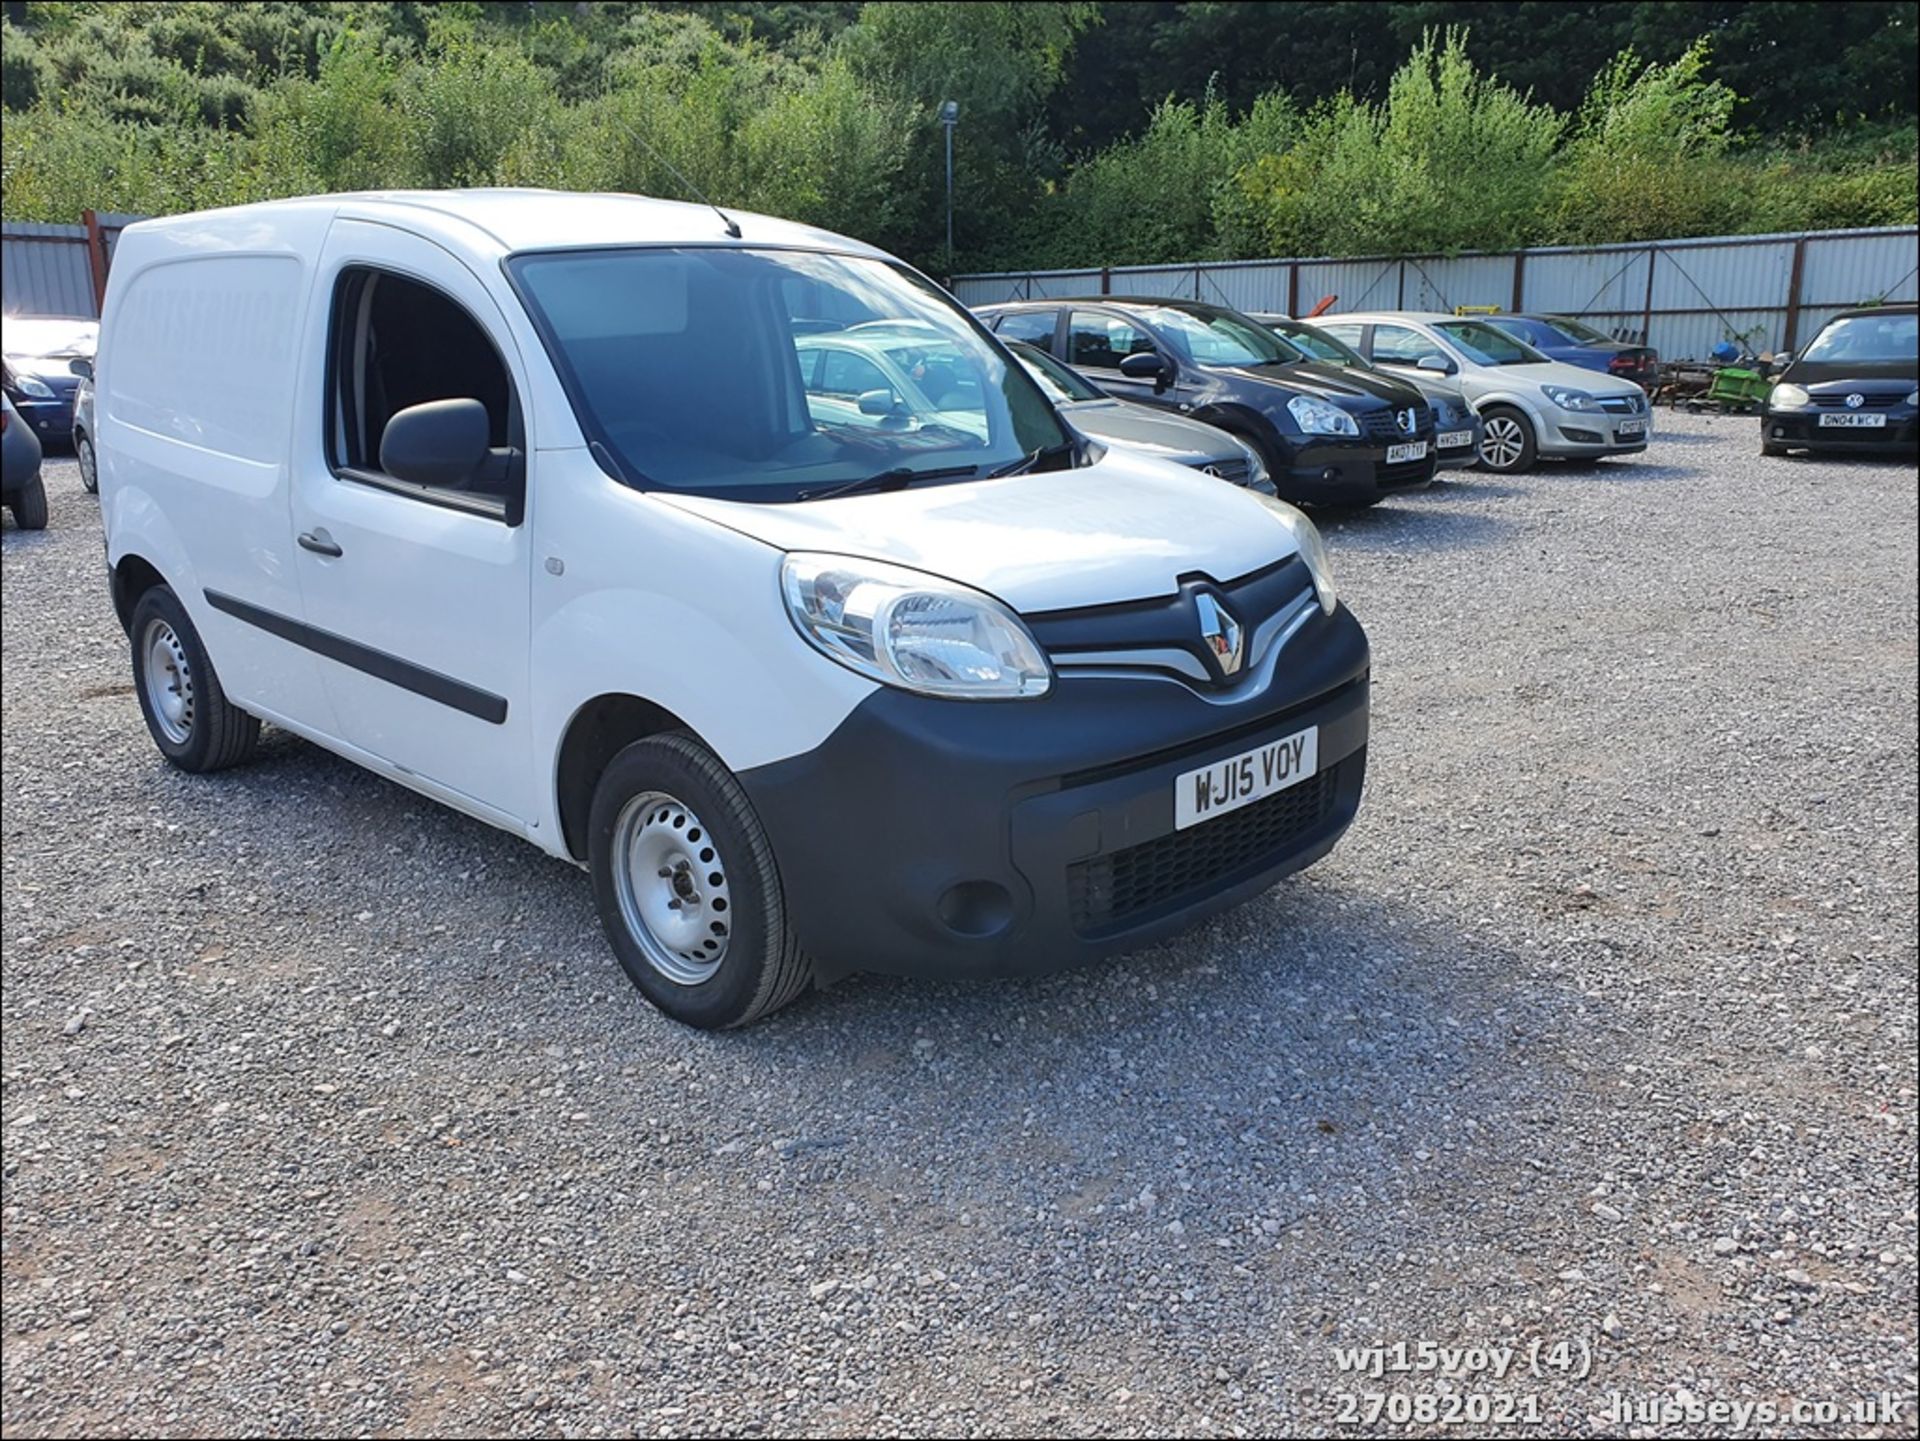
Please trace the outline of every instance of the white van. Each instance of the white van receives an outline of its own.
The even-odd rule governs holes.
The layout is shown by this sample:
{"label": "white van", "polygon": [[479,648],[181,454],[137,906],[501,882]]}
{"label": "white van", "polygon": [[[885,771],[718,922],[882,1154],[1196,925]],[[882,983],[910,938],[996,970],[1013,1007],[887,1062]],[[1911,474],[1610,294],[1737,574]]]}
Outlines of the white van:
{"label": "white van", "polygon": [[[497,190],[327,196],[188,215],[129,226],[117,247],[98,354],[96,447],[113,601],[131,639],[137,692],[156,745],[177,767],[206,772],[247,758],[264,719],[589,869],[611,946],[635,984],[669,1015],[702,1028],[740,1025],[854,969],[983,976],[1053,968],[1137,945],[1255,893],[1327,852],[1356,814],[1368,734],[1369,658],[1364,632],[1336,598],[1316,531],[1289,506],[1169,463],[1106,449],[1069,429],[1022,367],[936,285],[870,246],[785,222],[627,196]],[[884,333],[912,388],[862,366],[859,347],[802,342],[855,328]]]}

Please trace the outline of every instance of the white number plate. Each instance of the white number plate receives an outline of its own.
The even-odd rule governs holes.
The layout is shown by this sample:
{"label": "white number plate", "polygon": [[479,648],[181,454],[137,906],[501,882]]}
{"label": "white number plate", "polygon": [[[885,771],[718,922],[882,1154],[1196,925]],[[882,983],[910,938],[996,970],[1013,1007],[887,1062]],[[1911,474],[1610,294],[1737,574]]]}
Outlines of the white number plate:
{"label": "white number plate", "polygon": [[1317,771],[1317,726],[1179,776],[1175,782],[1176,830],[1184,829],[1276,793],[1313,776]]}
{"label": "white number plate", "polygon": [[1427,455],[1428,442],[1420,441],[1389,446],[1386,453],[1386,463],[1391,464],[1422,459]]}
{"label": "white number plate", "polygon": [[1617,434],[1621,437],[1636,437],[1646,435],[1649,423],[1644,419],[1635,419],[1620,422],[1617,426]]}
{"label": "white number plate", "polygon": [[1466,446],[1472,442],[1472,431],[1444,432],[1436,436],[1435,446],[1439,449],[1449,449]]}
{"label": "white number plate", "polygon": [[1878,428],[1885,427],[1887,417],[1883,414],[1846,412],[1821,414],[1818,422],[1821,427],[1847,427]]}

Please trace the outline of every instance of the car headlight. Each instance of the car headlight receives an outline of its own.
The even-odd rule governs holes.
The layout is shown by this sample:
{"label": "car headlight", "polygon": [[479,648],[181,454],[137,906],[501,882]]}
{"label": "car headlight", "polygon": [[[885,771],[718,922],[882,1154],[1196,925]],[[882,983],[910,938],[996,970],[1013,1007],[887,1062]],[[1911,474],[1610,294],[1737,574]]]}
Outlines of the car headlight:
{"label": "car headlight", "polygon": [[1920,389],[1916,389],[1915,391],[1910,393],[1905,402],[1908,407],[1920,407]]}
{"label": "car headlight", "polygon": [[1585,391],[1549,385],[1541,387],[1543,394],[1555,405],[1568,411],[1590,411],[1598,408],[1592,396]]}
{"label": "car headlight", "polygon": [[1328,554],[1317,527],[1299,510],[1286,502],[1259,494],[1256,498],[1288,529],[1294,540],[1298,553],[1309,569],[1321,607],[1326,614],[1332,615],[1337,605],[1337,597]]}
{"label": "car headlight", "polygon": [[1301,395],[1288,400],[1288,411],[1302,432],[1312,434],[1344,435],[1358,437],[1360,433],[1357,422],[1352,415],[1327,401],[1315,396]]}
{"label": "car headlight", "polygon": [[1770,394],[1768,404],[1775,407],[1801,407],[1810,404],[1809,391],[1799,385],[1788,383],[1776,384]]}
{"label": "car headlight", "polygon": [[16,376],[16,384],[23,394],[38,399],[50,400],[55,398],[55,393],[46,383],[33,375],[22,373]]}
{"label": "car headlight", "polygon": [[803,638],[828,657],[877,682],[927,695],[963,699],[1035,698],[1048,692],[1051,678],[1046,660],[1021,620],[999,601],[952,581],[886,563],[830,554],[794,553],[785,557],[781,585],[790,616]]}

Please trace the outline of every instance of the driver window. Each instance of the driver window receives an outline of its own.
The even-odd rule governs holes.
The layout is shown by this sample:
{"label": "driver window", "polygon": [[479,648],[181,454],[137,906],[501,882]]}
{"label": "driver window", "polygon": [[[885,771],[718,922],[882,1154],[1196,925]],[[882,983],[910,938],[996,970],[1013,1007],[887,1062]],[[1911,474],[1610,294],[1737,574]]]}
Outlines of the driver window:
{"label": "driver window", "polygon": [[1116,370],[1127,355],[1156,349],[1151,340],[1142,330],[1118,318],[1094,313],[1074,312],[1071,317],[1068,340],[1068,362],[1076,368]]}
{"label": "driver window", "polygon": [[1435,342],[1407,327],[1378,323],[1374,329],[1372,359],[1381,363],[1416,366],[1423,356],[1443,354],[1442,348]]}

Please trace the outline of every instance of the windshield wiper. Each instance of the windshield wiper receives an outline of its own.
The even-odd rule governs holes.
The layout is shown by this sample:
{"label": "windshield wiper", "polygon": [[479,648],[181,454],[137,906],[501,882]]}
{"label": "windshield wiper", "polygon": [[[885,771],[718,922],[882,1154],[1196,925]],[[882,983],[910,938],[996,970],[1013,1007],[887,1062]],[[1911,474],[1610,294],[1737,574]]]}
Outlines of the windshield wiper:
{"label": "windshield wiper", "polygon": [[823,488],[802,490],[794,497],[798,501],[824,500],[864,491],[882,492],[902,489],[917,481],[968,476],[975,473],[977,466],[968,465],[920,470],[904,466],[893,467],[869,476]]}
{"label": "windshield wiper", "polygon": [[1031,470],[1045,459],[1073,451],[1076,442],[1064,441],[1051,446],[1043,446],[1011,463],[989,473],[986,479],[999,478],[1020,474]]}

